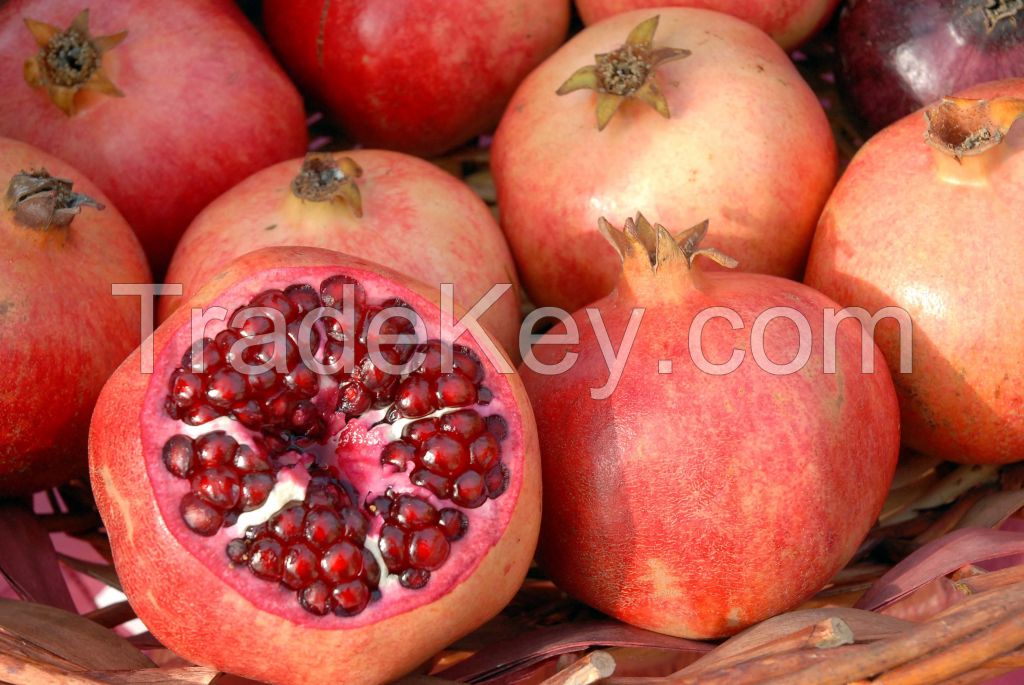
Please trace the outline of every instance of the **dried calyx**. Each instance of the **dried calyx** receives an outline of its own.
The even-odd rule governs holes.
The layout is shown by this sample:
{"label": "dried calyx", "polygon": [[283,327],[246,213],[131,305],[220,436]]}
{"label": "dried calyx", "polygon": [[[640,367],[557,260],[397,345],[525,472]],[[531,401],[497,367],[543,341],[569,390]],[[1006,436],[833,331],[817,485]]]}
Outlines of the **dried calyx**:
{"label": "dried calyx", "polygon": [[947,182],[966,185],[986,185],[1008,151],[1003,141],[1016,120],[1024,116],[1024,99],[1003,97],[986,100],[948,97],[925,111],[928,127],[924,140],[935,149],[936,172],[941,179]]}
{"label": "dried calyx", "polygon": [[710,222],[706,220],[684,231],[675,237],[661,224],[650,224],[642,214],[638,213],[636,219],[627,219],[623,229],[616,229],[603,217],[599,219],[599,229],[617,251],[624,263],[636,262],[645,263],[649,272],[655,274],[673,265],[684,264],[689,270],[698,256],[707,258],[722,266],[734,268],[738,265],[737,261],[714,248],[703,248],[699,246],[707,232]]}
{"label": "dried calyx", "polygon": [[13,213],[15,221],[23,226],[34,229],[62,228],[68,226],[84,205],[102,210],[104,206],[92,198],[83,194],[72,192],[73,181],[52,176],[44,169],[34,171],[20,172],[12,177],[4,197],[5,208]]}
{"label": "dried calyx", "polygon": [[362,170],[356,162],[347,156],[337,159],[330,153],[310,153],[306,157],[300,170],[291,183],[292,194],[303,200],[314,202],[341,202],[348,205],[356,217],[362,217],[362,205],[361,194],[355,180],[362,176]]}
{"label": "dried calyx", "polygon": [[1018,14],[1024,13],[1024,0],[986,0],[985,7],[982,8],[985,20],[986,28],[989,32],[993,31],[1000,22],[1005,21],[1016,24],[1018,18]]}
{"label": "dried calyx", "polygon": [[599,94],[596,111],[599,130],[603,130],[625,99],[632,98],[648,104],[667,119],[670,113],[667,101],[654,80],[655,69],[662,64],[689,56],[690,50],[675,48],[653,48],[653,42],[659,19],[655,16],[641,23],[631,31],[624,44],[612,52],[595,55],[595,64],[579,68],[556,92],[563,95],[582,89],[594,90]]}
{"label": "dried calyx", "polygon": [[40,49],[39,53],[24,63],[24,78],[30,86],[46,89],[51,100],[69,117],[76,112],[76,95],[82,91],[91,91],[120,98],[123,94],[108,77],[103,68],[103,55],[126,39],[127,31],[107,36],[92,37],[88,29],[89,9],[84,9],[72,22],[66,30],[40,21],[25,18],[25,23]]}

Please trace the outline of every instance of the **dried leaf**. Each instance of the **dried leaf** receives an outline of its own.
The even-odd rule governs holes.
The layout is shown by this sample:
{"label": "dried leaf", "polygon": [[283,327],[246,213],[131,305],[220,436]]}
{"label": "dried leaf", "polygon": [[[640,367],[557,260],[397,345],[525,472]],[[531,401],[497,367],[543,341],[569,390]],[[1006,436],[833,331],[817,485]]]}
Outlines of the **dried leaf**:
{"label": "dried leaf", "polygon": [[995,492],[988,494],[978,501],[974,505],[957,524],[958,529],[971,527],[996,528],[1024,506],[1024,490],[1014,490],[1016,491]]}
{"label": "dried leaf", "polygon": [[75,607],[59,565],[58,558],[49,534],[29,509],[10,503],[0,505],[0,571],[22,599],[49,605],[73,612]]}
{"label": "dried leaf", "polygon": [[108,565],[85,561],[64,554],[58,553],[59,560],[76,571],[87,575],[119,591],[123,591],[115,569],[112,565]]}
{"label": "dried leaf", "polygon": [[976,528],[966,528],[951,533],[916,550],[884,576],[857,603],[857,608],[875,611],[894,602],[935,579],[950,574],[965,565],[1024,552],[1024,533]]}
{"label": "dried leaf", "polygon": [[56,659],[48,659],[52,663],[69,662],[85,670],[131,670],[153,667],[152,662],[125,640],[114,633],[87,619],[55,608],[35,603],[7,600],[0,600],[0,633],[15,639],[42,655],[53,655]]}
{"label": "dried leaf", "polygon": [[697,652],[710,651],[712,644],[661,635],[615,622],[608,621],[567,624],[541,629],[522,635],[516,641],[497,644],[435,675],[441,678],[474,683],[484,682],[509,672],[530,667],[551,657],[597,646],[618,646],[651,647],[670,650]]}

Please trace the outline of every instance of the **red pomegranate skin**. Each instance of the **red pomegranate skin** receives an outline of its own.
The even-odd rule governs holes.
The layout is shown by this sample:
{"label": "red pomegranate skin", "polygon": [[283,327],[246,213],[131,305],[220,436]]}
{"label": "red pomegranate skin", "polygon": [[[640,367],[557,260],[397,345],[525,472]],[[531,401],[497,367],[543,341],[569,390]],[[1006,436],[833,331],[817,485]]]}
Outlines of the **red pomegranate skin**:
{"label": "red pomegranate skin", "polygon": [[84,193],[107,206],[101,211],[86,206],[67,228],[35,229],[20,224],[5,203],[0,209],[0,251],[3,267],[0,271],[0,346],[8,369],[0,378],[0,478],[0,496],[26,494],[86,473],[86,438],[90,416],[103,383],[140,339],[140,311],[138,298],[111,296],[112,283],[149,283],[150,275],[139,243],[120,213],[84,174],[59,159],[21,142],[0,137],[0,183],[5,191],[12,176],[26,169],[46,169],[51,175],[73,181],[73,192]]}
{"label": "red pomegranate skin", "polygon": [[[897,401],[883,358],[875,349],[875,373],[861,373],[860,333],[852,322],[838,328],[836,375],[822,374],[822,310],[835,304],[807,286],[767,275],[678,272],[651,277],[648,266],[640,278],[625,276],[614,293],[594,304],[617,350],[634,306],[644,308],[643,318],[617,387],[607,399],[593,399],[589,389],[603,387],[609,374],[585,310],[572,314],[580,332],[579,344],[535,346],[538,359],[553,364],[569,350],[580,353],[574,367],[563,375],[546,376],[524,369],[522,374],[537,417],[545,487],[539,560],[557,584],[574,597],[629,624],[663,633],[697,639],[721,637],[794,607],[820,589],[850,559],[882,508],[900,449]],[[752,321],[770,307],[789,307],[807,317],[814,345],[805,368],[792,375],[773,376],[755,365],[749,345]],[[706,359],[721,365],[738,349],[747,353],[737,371],[715,377],[697,369],[687,352],[687,331],[696,314],[709,307],[728,307],[741,317],[745,329],[733,331],[724,319],[712,319],[703,330],[702,347]],[[794,324],[777,320],[767,327],[764,347],[769,359],[781,364],[794,359],[798,342]],[[670,374],[659,374],[659,360],[673,360]]]}
{"label": "red pomegranate skin", "polygon": [[839,4],[839,0],[576,0],[576,4],[585,23],[589,25],[619,13],[640,9],[663,7],[689,7],[713,10],[734,16],[750,23],[772,36],[785,49],[795,48],[816,34],[828,21]]}
{"label": "red pomegranate skin", "polygon": [[[362,216],[356,218],[348,204],[302,201],[289,188],[303,160],[285,161],[251,176],[207,207],[194,221],[180,242],[167,274],[167,283],[182,283],[186,300],[235,258],[257,248],[287,245],[319,247],[357,255],[429,284],[454,283],[456,300],[470,307],[496,283],[510,283],[514,286],[481,318],[511,355],[518,354],[519,302],[515,266],[504,237],[486,205],[463,183],[430,163],[397,152],[358,150],[333,155],[353,159],[363,170],[357,182],[362,200]],[[167,297],[160,302],[161,319],[166,317],[183,299]]]}
{"label": "red pomegranate skin", "polygon": [[85,4],[63,0],[13,0],[0,9],[0,78],[0,135],[23,139],[82,168],[115,203],[139,236],[157,276],[164,272],[180,235],[203,207],[242,178],[266,166],[302,154],[307,138],[302,100],[252,26],[230,0],[185,0],[171,4],[138,0],[98,0],[88,3],[90,31],[94,37],[129,31],[124,41],[103,55],[103,69],[125,97],[78,93],[79,111],[69,117],[50,101],[45,90],[33,88],[23,78],[23,63],[40,51],[24,23],[25,17],[66,29]]}
{"label": "red pomegranate skin", "polygon": [[[163,644],[190,661],[261,681],[281,685],[328,681],[355,685],[387,683],[416,667],[447,644],[493,617],[518,590],[532,559],[539,525],[540,464],[532,413],[517,375],[500,375],[485,361],[495,400],[507,401],[508,445],[517,454],[506,494],[473,512],[491,512],[470,520],[470,533],[452,548],[465,544],[469,558],[435,572],[425,591],[397,591],[353,617],[318,617],[304,611],[289,594],[241,570],[231,569],[222,550],[212,549],[185,527],[169,494],[174,480],[164,469],[160,455],[161,439],[179,430],[161,411],[166,379],[191,339],[189,309],[223,303],[231,307],[265,289],[297,282],[313,282],[338,272],[354,277],[368,289],[399,293],[429,324],[436,321],[432,291],[382,267],[341,254],[313,248],[270,248],[246,254],[215,278],[158,328],[154,335],[155,373],[140,374],[140,350],[129,356],[105,386],[90,429],[90,473],[98,508],[110,537],[115,566],[134,610]],[[357,441],[349,445],[355,471],[372,462],[379,468],[380,446]],[[481,342],[458,340],[480,353]],[[436,585],[428,602],[413,592],[425,592]]]}
{"label": "red pomegranate skin", "polygon": [[269,0],[264,3],[264,23],[271,45],[304,91],[323,103],[329,113],[348,133],[365,146],[389,148],[423,156],[439,154],[477,135],[493,130],[512,92],[525,75],[558,47],[565,38],[569,19],[569,0],[451,0],[442,3],[413,0]]}
{"label": "red pomegranate skin", "polygon": [[658,66],[655,78],[668,102],[672,118],[666,119],[642,102],[626,101],[602,132],[595,125],[595,93],[583,90],[558,97],[555,92],[574,71],[622,44],[631,29],[656,14],[649,10],[625,13],[586,28],[531,74],[518,89],[497,131],[491,159],[502,223],[526,289],[537,303],[573,311],[610,293],[620,270],[615,254],[596,230],[599,216],[620,223],[645,206],[651,220],[667,225],[689,225],[695,217],[709,217],[717,230],[717,245],[738,260],[742,270],[794,277],[801,273],[817,219],[836,177],[836,151],[828,123],[817,99],[782,51],[766,34],[735,18],[703,9],[662,8],[653,46],[691,49],[692,56]]}
{"label": "red pomegranate skin", "polygon": [[[899,329],[889,320],[879,325],[877,341],[888,361],[900,397],[905,443],[912,448],[946,459],[968,463],[1006,463],[1022,459],[1024,449],[1024,324],[1012,307],[1024,297],[1024,278],[1017,263],[1024,250],[1020,221],[1024,208],[1024,129],[1018,124],[992,153],[1003,157],[989,175],[970,180],[971,159],[964,157],[963,180],[944,181],[936,175],[938,152],[925,143],[926,120],[920,112],[907,116],[875,136],[859,151],[837,186],[821,218],[808,265],[806,282],[843,304],[863,307],[872,312],[889,305],[906,309],[913,322],[912,373],[899,373]],[[958,94],[967,98],[1024,97],[1024,79],[1014,79],[979,85]]]}

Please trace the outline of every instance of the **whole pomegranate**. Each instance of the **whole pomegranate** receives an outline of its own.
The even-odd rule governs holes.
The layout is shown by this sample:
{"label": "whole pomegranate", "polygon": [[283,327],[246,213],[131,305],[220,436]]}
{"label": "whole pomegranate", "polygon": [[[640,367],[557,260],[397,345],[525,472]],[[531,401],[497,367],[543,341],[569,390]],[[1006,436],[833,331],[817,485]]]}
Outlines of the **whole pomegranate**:
{"label": "whole pomegranate", "polygon": [[[496,284],[509,283],[512,287],[480,317],[510,353],[518,355],[519,299],[515,267],[505,240],[489,210],[466,185],[433,165],[413,157],[386,151],[360,150],[338,154],[312,153],[304,160],[286,161],[253,175],[215,201],[197,217],[180,242],[168,272],[167,282],[184,284],[184,298],[188,298],[236,257],[257,248],[288,245],[321,247],[361,256],[435,286],[441,283],[455,284],[455,300],[470,308]],[[181,297],[161,301],[162,319],[181,303]]]}
{"label": "whole pomegranate", "polygon": [[191,661],[271,683],[345,682],[355,684],[390,682],[496,614],[519,588],[532,558],[539,524],[540,472],[533,416],[520,379],[479,325],[462,331],[461,314],[438,308],[432,290],[377,265],[316,248],[267,248],[246,254],[220,273],[155,331],[152,360],[135,351],[104,387],[90,430],[90,471],[99,509],[110,537],[115,565],[133,609],[163,644]]}
{"label": "whole pomegranate", "polygon": [[307,93],[319,100],[350,135],[366,146],[390,148],[425,156],[441,153],[482,133],[492,131],[512,93],[524,76],[563,42],[568,26],[570,0],[447,0],[443,3],[409,0],[265,0],[264,23],[269,40],[292,75]]}
{"label": "whole pomegranate", "polygon": [[86,3],[63,0],[12,0],[0,7],[0,51],[5,57],[0,73],[0,134],[28,141],[78,166],[116,203],[139,237],[158,276],[164,271],[182,231],[205,205],[242,178],[272,163],[302,154],[307,140],[302,100],[253,29],[231,0],[182,0],[171,3],[136,0],[96,0]]}
{"label": "whole pomegranate", "polygon": [[919,113],[906,117],[873,137],[860,151],[842,177],[822,216],[808,265],[806,282],[843,304],[862,307],[871,312],[894,305],[908,313],[913,326],[901,328],[893,318],[879,321],[877,339],[893,373],[901,404],[905,442],[912,448],[943,458],[966,463],[1004,463],[1024,459],[1024,323],[1013,308],[1024,296],[1024,274],[1019,267],[1024,243],[1020,222],[1024,212],[1024,128],[1009,130],[1014,120],[1024,114],[1024,78],[981,85],[938,103]]}
{"label": "whole pomegranate", "polygon": [[839,4],[839,0],[576,0],[576,4],[585,23],[591,24],[616,14],[637,9],[667,7],[689,7],[713,10],[731,15],[753,24],[770,35],[785,49],[795,48],[817,33],[828,21]]}
{"label": "whole pomegranate", "polygon": [[96,187],[75,168],[27,144],[0,137],[0,181],[4,189],[0,218],[0,346],[7,369],[0,382],[0,496],[24,494],[60,483],[86,471],[86,437],[90,415],[103,383],[140,339],[139,300],[112,296],[112,284],[151,282],[144,255],[130,227]]}
{"label": "whole pomegranate", "polygon": [[[653,228],[641,218],[621,232],[602,224],[625,262],[617,289],[540,339],[521,372],[537,416],[545,484],[540,560],[555,582],[573,596],[621,620],[643,628],[689,638],[718,638],[791,608],[821,588],[850,559],[882,508],[897,460],[899,441],[898,405],[884,360],[869,340],[864,348],[857,322],[830,327],[826,313],[835,303],[806,286],[772,276],[699,271],[691,262],[702,255],[729,263],[720,252],[697,248],[706,224],[680,235],[678,244],[662,226]],[[835,344],[828,343],[828,329],[836,331]]]}
{"label": "whole pomegranate", "polygon": [[609,293],[620,269],[615,255],[595,228],[600,215],[623,221],[638,206],[646,206],[662,223],[681,224],[690,216],[709,216],[719,230],[720,246],[739,260],[745,270],[793,277],[800,275],[818,216],[836,177],[836,152],[829,126],[817,99],[782,51],[766,34],[735,18],[706,10],[665,8],[656,15],[649,11],[625,13],[585,29],[530,75],[517,91],[497,131],[491,159],[503,225],[527,290],[536,302],[573,311]]}

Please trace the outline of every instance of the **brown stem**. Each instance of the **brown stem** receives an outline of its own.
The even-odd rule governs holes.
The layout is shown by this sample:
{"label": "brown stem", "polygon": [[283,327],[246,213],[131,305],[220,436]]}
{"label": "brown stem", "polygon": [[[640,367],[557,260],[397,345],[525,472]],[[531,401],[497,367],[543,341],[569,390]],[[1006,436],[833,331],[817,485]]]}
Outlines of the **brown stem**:
{"label": "brown stem", "polygon": [[84,205],[100,210],[104,208],[102,204],[88,196],[72,191],[73,181],[52,176],[44,169],[34,171],[20,172],[11,178],[4,197],[5,208],[13,213],[15,221],[26,228],[45,230],[67,227]]}
{"label": "brown stem", "polygon": [[356,162],[347,156],[337,159],[330,153],[309,153],[304,160],[299,172],[291,182],[291,191],[299,199],[311,202],[341,202],[348,205],[357,218],[362,216],[362,197],[355,180],[362,176],[362,170]]}
{"label": "brown stem", "polygon": [[616,666],[614,658],[607,652],[598,650],[589,654],[544,681],[541,685],[589,685],[601,679],[612,675]]}

